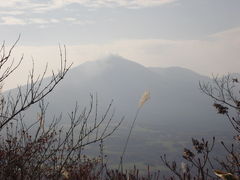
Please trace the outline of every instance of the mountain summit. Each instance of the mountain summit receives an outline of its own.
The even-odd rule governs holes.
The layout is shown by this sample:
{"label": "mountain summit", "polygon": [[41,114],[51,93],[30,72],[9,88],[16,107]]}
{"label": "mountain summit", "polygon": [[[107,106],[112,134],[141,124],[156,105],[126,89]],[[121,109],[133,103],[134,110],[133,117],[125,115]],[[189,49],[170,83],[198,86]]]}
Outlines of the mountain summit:
{"label": "mountain summit", "polygon": [[[63,112],[63,126],[69,126],[69,119],[65,118],[67,113],[73,110],[77,101],[81,111],[87,106],[89,106],[90,94],[97,94],[98,100],[98,117],[101,118],[102,112],[105,112],[107,107],[113,98],[113,107],[115,111],[114,117],[117,121],[125,115],[125,120],[116,133],[105,144],[114,163],[119,163],[119,158],[136,111],[138,107],[139,100],[144,91],[149,91],[151,97],[141,110],[134,127],[132,135],[134,140],[129,143],[128,150],[126,158],[129,163],[139,161],[139,163],[150,162],[157,165],[160,162],[155,159],[161,154],[168,152],[173,152],[172,156],[175,157],[174,153],[182,151],[190,137],[206,135],[218,137],[219,133],[222,136],[226,135],[231,128],[224,120],[222,116],[217,116],[215,110],[212,106],[212,101],[201,93],[198,86],[199,81],[203,81],[208,82],[210,79],[187,69],[177,67],[167,68],[148,68],[141,65],[118,56],[110,56],[96,61],[88,62],[71,69],[65,78],[47,99],[50,104],[47,113],[48,119]],[[27,114],[31,116],[30,121],[35,115],[36,109],[32,109]],[[94,153],[99,147],[95,147],[87,150],[89,154]]]}
{"label": "mountain summit", "polygon": [[150,101],[144,106],[143,111],[137,123],[154,126],[165,126],[179,128],[183,130],[201,130],[203,131],[217,129],[225,129],[226,121],[219,119],[223,117],[216,116],[211,100],[200,92],[198,85],[199,81],[209,82],[209,78],[198,74],[190,70],[178,67],[162,68],[159,67],[149,68],[121,57],[112,55],[95,61],[84,63],[74,68],[70,69],[64,80],[59,85],[52,94],[50,94],[46,100],[50,103],[49,108],[49,116],[57,115],[62,112],[65,113],[72,111],[77,101],[81,109],[89,105],[90,94],[94,94],[98,96],[99,110],[103,111],[110,102],[114,99],[114,107],[116,111],[115,117],[118,118],[123,116],[127,117],[125,121],[128,122],[132,120],[138,105],[139,100],[144,91],[150,91],[151,95]]}
{"label": "mountain summit", "polygon": [[98,94],[100,110],[104,108],[113,98],[115,108],[117,113],[116,117],[126,115],[126,121],[131,121],[136,110],[139,99],[144,91],[148,90],[151,94],[151,99],[143,109],[143,114],[139,118],[138,122],[153,124],[160,126],[161,124],[178,126],[182,126],[183,129],[189,129],[193,128],[200,129],[206,129],[213,128],[210,124],[218,123],[221,127],[221,122],[226,123],[223,121],[218,121],[214,110],[211,106],[211,101],[200,92],[198,85],[199,81],[210,81],[210,79],[194,72],[186,69],[176,67],[172,68],[148,68],[136,63],[118,56],[109,56],[99,60],[88,62],[71,69],[65,78],[47,100],[50,102],[50,111],[58,113],[71,111],[76,101],[83,107],[89,104],[89,93]]}

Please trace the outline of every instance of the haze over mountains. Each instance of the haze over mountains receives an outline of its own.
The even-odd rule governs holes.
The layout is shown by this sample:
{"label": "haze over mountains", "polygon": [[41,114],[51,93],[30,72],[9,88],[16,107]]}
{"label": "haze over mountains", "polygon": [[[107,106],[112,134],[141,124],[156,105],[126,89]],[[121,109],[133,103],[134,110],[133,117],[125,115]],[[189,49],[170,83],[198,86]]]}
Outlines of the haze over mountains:
{"label": "haze over mountains", "polygon": [[[217,115],[212,105],[212,101],[207,97],[201,93],[198,85],[199,81],[204,82],[210,81],[209,78],[198,74],[190,70],[178,67],[162,68],[149,68],[118,56],[111,56],[92,62],[88,62],[71,69],[65,78],[47,99],[50,103],[49,110],[57,114],[61,112],[70,112],[74,107],[76,100],[81,107],[89,106],[90,93],[98,95],[99,107],[105,109],[112,99],[114,100],[113,106],[116,111],[116,118],[122,116],[126,116],[125,121],[131,121],[137,108],[139,99],[144,91],[148,90],[151,94],[151,99],[145,106],[142,111],[138,121],[148,124],[167,125],[173,124],[180,127],[181,125],[185,129],[196,128],[197,130],[206,129],[222,129],[223,124],[225,129],[226,122]],[[218,124],[218,126],[213,126],[213,124]]]}
{"label": "haze over mountains", "polygon": [[[118,56],[111,55],[105,58],[94,61],[84,63],[74,68],[70,69],[65,78],[45,100],[50,103],[47,111],[50,118],[61,113],[65,114],[73,110],[77,101],[81,109],[89,106],[90,98],[90,94],[97,96],[98,100],[99,111],[103,112],[112,100],[114,101],[112,106],[115,111],[115,118],[118,119],[125,115],[125,123],[131,122],[138,106],[139,100],[144,91],[150,91],[151,97],[150,101],[143,108],[137,122],[145,124],[147,126],[170,126],[179,128],[182,130],[193,131],[226,130],[226,123],[222,116],[216,114],[216,110],[212,107],[213,101],[199,90],[199,82],[212,82],[209,77],[203,76],[185,68],[175,67],[164,68],[156,67],[145,67],[139,64]],[[69,121],[64,119],[62,123],[67,124]],[[48,81],[47,77],[44,81]],[[11,92],[15,92],[14,88]]]}
{"label": "haze over mountains", "polygon": [[[119,129],[106,143],[106,148],[105,153],[109,155],[110,163],[115,164],[119,162],[119,158],[137,108],[139,100],[144,91],[150,91],[151,95],[151,99],[147,102],[141,110],[133,130],[126,155],[126,159],[125,163],[130,165],[137,164],[139,168],[147,164],[158,166],[160,159],[155,159],[166,152],[170,157],[177,159],[183,148],[189,145],[192,137],[210,137],[214,136],[224,138],[231,137],[231,127],[223,116],[218,115],[212,106],[213,101],[199,90],[199,82],[211,82],[210,78],[196,73],[190,70],[178,67],[163,68],[157,67],[146,67],[118,56],[110,56],[96,61],[88,62],[71,69],[63,80],[48,97],[46,101],[50,103],[48,109],[47,116],[50,121],[53,116],[62,113],[64,118],[61,123],[64,125],[69,125],[69,119],[65,118],[67,113],[73,110],[77,101],[79,105],[80,110],[89,106],[90,97],[90,93],[98,97],[98,107],[99,115],[105,111],[112,99],[114,100],[113,107],[115,111],[114,119],[118,120],[125,115],[125,120]],[[27,115],[36,117],[36,109],[32,108]],[[91,148],[88,153],[97,155],[98,148]]]}

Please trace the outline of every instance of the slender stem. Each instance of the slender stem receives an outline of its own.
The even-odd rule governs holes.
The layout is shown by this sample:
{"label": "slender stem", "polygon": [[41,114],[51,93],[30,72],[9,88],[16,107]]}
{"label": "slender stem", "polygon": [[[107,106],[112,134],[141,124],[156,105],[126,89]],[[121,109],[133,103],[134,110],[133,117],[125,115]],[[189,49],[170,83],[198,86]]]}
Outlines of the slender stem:
{"label": "slender stem", "polygon": [[121,166],[121,172],[123,172],[123,167],[122,166],[123,162],[123,158],[125,154],[129,140],[134,126],[136,120],[140,111],[141,107],[142,106],[138,107],[137,111],[136,112],[135,116],[130,129],[126,142],[124,146],[124,148],[122,152],[122,155],[120,157],[120,161],[118,169],[119,170]]}

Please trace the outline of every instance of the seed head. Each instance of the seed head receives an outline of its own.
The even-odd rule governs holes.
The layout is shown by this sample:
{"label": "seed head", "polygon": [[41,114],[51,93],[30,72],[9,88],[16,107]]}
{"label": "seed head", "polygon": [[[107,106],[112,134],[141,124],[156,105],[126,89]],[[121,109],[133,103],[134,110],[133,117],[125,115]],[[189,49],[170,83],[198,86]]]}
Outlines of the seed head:
{"label": "seed head", "polygon": [[232,174],[231,173],[223,172],[219,170],[214,170],[215,175],[219,177],[224,180],[237,180],[238,178]]}
{"label": "seed head", "polygon": [[147,101],[150,99],[150,92],[149,91],[145,91],[140,99],[139,103],[139,107],[142,107],[145,103]]}

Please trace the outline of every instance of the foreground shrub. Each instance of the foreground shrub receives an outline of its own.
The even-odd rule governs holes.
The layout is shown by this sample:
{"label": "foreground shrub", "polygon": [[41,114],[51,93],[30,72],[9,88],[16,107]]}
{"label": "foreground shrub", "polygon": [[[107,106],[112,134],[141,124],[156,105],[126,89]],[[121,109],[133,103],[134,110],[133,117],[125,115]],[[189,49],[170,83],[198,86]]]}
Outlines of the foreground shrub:
{"label": "foreground shrub", "polygon": [[173,174],[169,179],[174,179],[191,180],[189,179],[203,180],[218,179],[235,180],[240,179],[240,137],[240,84],[238,78],[228,75],[220,78],[216,77],[213,78],[213,83],[200,83],[200,90],[208,96],[214,100],[213,105],[219,114],[224,115],[231,124],[234,130],[233,133],[233,140],[231,144],[227,144],[221,140],[221,146],[226,152],[226,157],[219,157],[217,153],[210,156],[214,152],[218,152],[218,150],[214,150],[215,140],[214,136],[211,143],[204,139],[199,140],[195,139],[192,139],[192,149],[187,149],[185,148],[182,155],[185,160],[182,164],[178,165],[175,161],[171,162],[167,161],[166,155],[162,156],[161,158],[163,162]]}
{"label": "foreground shrub", "polygon": [[[71,66],[67,64],[66,51],[65,46],[63,51],[60,46],[60,67],[57,73],[53,72],[47,83],[44,79],[47,71],[47,66],[42,75],[35,77],[33,66],[29,76],[26,86],[17,88],[16,92],[12,95],[0,94],[0,179],[93,179],[103,176],[104,161],[103,157],[90,159],[83,155],[83,151],[86,146],[98,142],[102,144],[104,140],[112,134],[119,126],[123,119],[116,123],[113,123],[113,113],[111,113],[112,102],[108,105],[106,112],[99,117],[97,109],[98,103],[97,99],[90,95],[90,105],[80,112],[77,105],[73,111],[68,114],[69,124],[67,127],[59,127],[59,123],[63,117],[53,119],[50,125],[46,125],[46,111],[47,107],[44,102],[44,98],[54,89],[65,76]],[[3,43],[0,49],[0,83],[3,84],[7,79],[19,66],[23,59],[23,55],[17,63],[11,55],[16,45],[18,39],[8,51]],[[39,112],[35,120],[32,119],[32,124],[26,125],[24,114],[28,109],[38,103],[39,105]]]}

